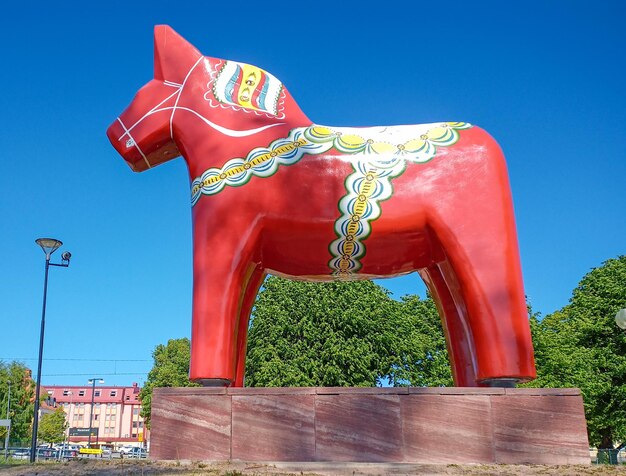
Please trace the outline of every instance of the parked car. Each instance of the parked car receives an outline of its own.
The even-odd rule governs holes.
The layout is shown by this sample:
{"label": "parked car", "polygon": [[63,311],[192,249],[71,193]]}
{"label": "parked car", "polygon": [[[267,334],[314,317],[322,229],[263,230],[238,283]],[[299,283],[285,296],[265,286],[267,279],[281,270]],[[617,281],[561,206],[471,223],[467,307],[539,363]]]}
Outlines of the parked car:
{"label": "parked car", "polygon": [[21,459],[25,460],[30,458],[30,449],[22,448],[20,448],[13,452],[11,456],[14,459]]}
{"label": "parked car", "polygon": [[133,448],[126,456],[129,458],[147,458],[147,452],[144,448],[134,447]]}
{"label": "parked car", "polygon": [[126,455],[132,451],[135,446],[131,445],[124,445],[119,449],[119,453],[122,455]]}
{"label": "parked car", "polygon": [[57,453],[54,449],[50,448],[38,448],[36,454],[37,459],[42,460],[44,460],[53,459],[57,457]]}
{"label": "parked car", "polygon": [[67,448],[64,450],[62,449],[57,452],[57,458],[60,459],[67,460],[65,461],[78,457],[78,450],[74,450]]}

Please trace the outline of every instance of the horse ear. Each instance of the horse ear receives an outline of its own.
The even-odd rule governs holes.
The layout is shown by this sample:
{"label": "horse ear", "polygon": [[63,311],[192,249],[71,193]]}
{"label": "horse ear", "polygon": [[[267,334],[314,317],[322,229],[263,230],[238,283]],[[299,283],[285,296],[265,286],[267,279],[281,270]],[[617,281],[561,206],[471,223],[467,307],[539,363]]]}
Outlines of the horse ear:
{"label": "horse ear", "polygon": [[154,79],[182,83],[189,70],[202,54],[192,45],[170,27],[166,25],[156,25],[154,31]]}

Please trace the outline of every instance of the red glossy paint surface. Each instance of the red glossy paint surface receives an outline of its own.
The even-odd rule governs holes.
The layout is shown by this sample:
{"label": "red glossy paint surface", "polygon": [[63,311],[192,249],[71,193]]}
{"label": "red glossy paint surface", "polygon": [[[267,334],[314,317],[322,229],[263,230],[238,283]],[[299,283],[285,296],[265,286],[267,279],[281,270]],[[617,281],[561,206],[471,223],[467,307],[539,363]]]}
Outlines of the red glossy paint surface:
{"label": "red glossy paint surface", "polygon": [[[437,302],[446,332],[456,386],[474,386],[493,379],[529,380],[536,376],[526,308],[511,196],[505,161],[497,143],[483,130],[473,127],[461,131],[455,144],[440,148],[428,163],[407,162],[405,171],[391,180],[393,195],[379,202],[381,216],[370,222],[371,234],[361,241],[367,250],[353,279],[392,276],[419,270]],[[191,375],[192,380],[221,379],[239,387],[243,384],[248,317],[257,292],[266,272],[294,278],[318,281],[335,279],[329,266],[329,245],[336,239],[335,224],[341,215],[337,205],[346,194],[346,178],[353,173],[353,157],[332,148],[323,153],[305,154],[296,164],[280,166],[271,177],[253,176],[242,186],[226,186],[216,194],[201,195],[193,207],[194,245],[194,282]],[[142,171],[182,154],[188,165],[191,181],[208,169],[223,167],[230,159],[245,158],[256,147],[268,147],[274,140],[287,137],[292,130],[313,125],[285,89],[279,115],[220,105],[209,87],[223,61],[203,56],[169,27],[161,26],[155,28],[155,78],[140,90],[130,105],[107,130],[112,144],[135,171]],[[256,133],[241,132],[271,126]]]}

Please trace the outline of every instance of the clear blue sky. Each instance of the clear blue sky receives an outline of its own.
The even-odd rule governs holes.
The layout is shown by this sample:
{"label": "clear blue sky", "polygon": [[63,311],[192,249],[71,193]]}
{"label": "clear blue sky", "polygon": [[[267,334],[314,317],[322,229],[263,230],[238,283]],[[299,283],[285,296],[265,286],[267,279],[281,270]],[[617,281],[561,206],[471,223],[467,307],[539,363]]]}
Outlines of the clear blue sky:
{"label": "clear blue sky", "polygon": [[[0,118],[0,218],[0,359],[37,357],[45,256],[33,241],[42,235],[62,239],[73,257],[70,269],[51,268],[43,374],[43,384],[83,384],[89,376],[102,377],[110,384],[143,383],[155,344],[190,334],[191,296],[191,229],[189,184],[185,164],[179,159],[138,175],[132,172],[109,144],[104,131],[152,74],[153,25],[169,24],[206,55],[257,64],[281,79],[311,119],[324,125],[353,126],[424,123],[443,120],[467,121],[484,127],[499,141],[507,157],[516,211],[526,292],[535,310],[545,315],[565,305],[582,276],[607,259],[625,253],[626,99],[626,3],[621,1],[429,2],[179,2],[11,2],[3,7],[0,22],[2,114]],[[423,291],[417,275],[383,282],[396,296]]]}

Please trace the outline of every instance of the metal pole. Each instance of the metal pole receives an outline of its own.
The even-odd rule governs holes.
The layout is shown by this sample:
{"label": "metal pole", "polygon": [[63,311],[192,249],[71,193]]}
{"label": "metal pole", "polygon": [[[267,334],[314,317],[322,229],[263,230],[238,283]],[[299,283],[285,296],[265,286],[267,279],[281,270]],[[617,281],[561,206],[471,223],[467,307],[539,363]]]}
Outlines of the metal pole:
{"label": "metal pole", "polygon": [[40,394],[42,360],[44,339],[47,290],[50,255],[49,253],[46,254],[44,287],[43,301],[39,348],[38,365],[36,388],[34,411],[33,429],[32,434],[31,445],[30,462],[34,464],[36,457],[37,439],[40,399]]}
{"label": "metal pole", "polygon": [[9,425],[7,429],[7,434],[5,440],[5,462],[8,458],[8,451],[9,437],[11,428],[10,415],[10,408],[11,386],[11,382],[9,379],[8,384],[8,389],[7,410],[7,420],[9,420]]}
{"label": "metal pole", "polygon": [[61,460],[66,451],[67,443],[69,439],[69,434],[71,426],[71,417],[72,405],[73,393],[71,390],[69,391],[70,401],[68,411],[68,423],[67,434],[64,434],[64,440],[61,454],[59,456],[59,460]]}
{"label": "metal pole", "polygon": [[91,448],[91,442],[92,430],[94,403],[95,391],[95,387],[96,379],[94,378],[92,382],[92,396],[91,403],[90,418],[89,429],[88,444],[88,448]]}

